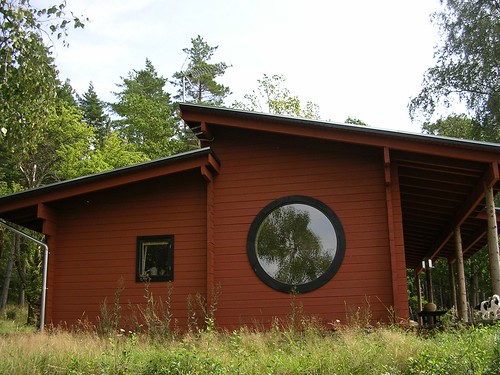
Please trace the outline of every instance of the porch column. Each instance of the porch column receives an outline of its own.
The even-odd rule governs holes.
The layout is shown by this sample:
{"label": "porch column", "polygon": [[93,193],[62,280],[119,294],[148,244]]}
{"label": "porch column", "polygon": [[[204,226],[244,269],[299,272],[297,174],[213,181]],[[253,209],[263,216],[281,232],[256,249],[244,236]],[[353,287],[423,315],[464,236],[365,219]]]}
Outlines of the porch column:
{"label": "porch column", "polygon": [[485,183],[484,185],[486,206],[488,222],[488,247],[490,270],[493,294],[500,295],[500,262],[497,227],[497,220],[496,216],[493,189]]}
{"label": "porch column", "polygon": [[449,283],[450,285],[452,306],[457,306],[457,301],[456,286],[454,269],[453,264],[449,259],[448,261]]}
{"label": "porch column", "polygon": [[425,272],[427,289],[427,298],[429,303],[434,303],[434,296],[432,280],[432,266],[431,268],[430,263],[427,259],[426,262],[429,262],[425,268]]}
{"label": "porch column", "polygon": [[458,280],[458,302],[457,306],[458,314],[459,319],[464,322],[468,322],[467,298],[466,293],[466,288],[464,266],[462,245],[461,232],[460,227],[456,227],[454,231],[455,244],[456,256],[457,272]]}
{"label": "porch column", "polygon": [[[422,297],[422,289],[420,277],[420,274],[419,274],[415,272],[416,285],[417,291],[417,295],[418,311],[416,312],[419,312],[423,310]],[[420,316],[418,316],[418,321],[419,325],[422,325],[423,324],[422,317]]]}

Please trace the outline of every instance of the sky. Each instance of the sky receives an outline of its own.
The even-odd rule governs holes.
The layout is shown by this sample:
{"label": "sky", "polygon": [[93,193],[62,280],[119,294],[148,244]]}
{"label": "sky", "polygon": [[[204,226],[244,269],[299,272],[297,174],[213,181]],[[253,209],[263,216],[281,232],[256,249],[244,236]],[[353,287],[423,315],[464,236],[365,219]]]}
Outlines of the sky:
{"label": "sky", "polygon": [[[439,0],[301,0],[67,0],[67,9],[89,18],[84,29],[72,30],[68,38],[69,47],[55,46],[54,54],[61,79],[69,78],[74,89],[81,95],[87,90],[91,80],[100,99],[111,102],[116,101],[113,92],[119,91],[116,85],[133,70],[144,69],[146,57],[150,60],[160,75],[168,79],[183,67],[186,57],[182,49],[191,47],[191,40],[199,35],[211,46],[219,46],[211,62],[223,62],[232,65],[219,81],[231,89],[232,94],[224,103],[228,105],[257,89],[257,81],[264,75],[282,74],[286,80],[286,87],[304,103],[310,101],[317,104],[322,119],[343,123],[348,117],[360,119],[373,127],[420,133],[420,123],[411,121],[408,114],[408,102],[420,92],[424,71],[434,65],[433,55],[435,46],[439,40],[438,28],[430,22],[430,14],[439,8]],[[174,94],[174,89],[168,85],[165,90]],[[31,1],[36,5],[47,0]]]}

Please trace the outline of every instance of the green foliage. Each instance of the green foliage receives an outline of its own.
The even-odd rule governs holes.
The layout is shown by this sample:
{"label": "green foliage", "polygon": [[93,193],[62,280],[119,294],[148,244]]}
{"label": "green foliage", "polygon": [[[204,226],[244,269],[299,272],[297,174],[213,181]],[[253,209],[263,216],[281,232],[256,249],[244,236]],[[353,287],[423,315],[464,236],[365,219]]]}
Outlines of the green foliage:
{"label": "green foliage", "polygon": [[277,75],[269,76],[265,73],[262,79],[258,79],[258,88],[251,93],[244,96],[245,102],[238,101],[234,102],[232,106],[234,108],[252,111],[257,111],[280,115],[285,115],[315,119],[319,119],[319,106],[309,101],[303,106],[298,96],[292,96],[289,90],[285,86],[286,79],[281,75]]}
{"label": "green foliage", "polygon": [[[4,136],[0,138],[0,149],[3,169],[10,169],[16,172],[4,172],[10,184],[10,190],[15,190],[15,184],[21,184],[28,188],[39,186],[54,172],[53,164],[58,162],[45,151],[54,144],[44,145],[57,120],[53,117],[60,115],[61,102],[65,101],[71,107],[67,84],[60,85],[49,47],[44,44],[43,35],[55,36],[66,44],[67,31],[70,25],[83,28],[82,20],[72,15],[68,17],[65,11],[65,3],[41,9],[34,8],[27,0],[0,0],[0,61],[2,62],[0,70],[0,121]],[[51,152],[57,151],[57,148],[52,148]]]}
{"label": "green foliage", "polygon": [[428,345],[414,357],[410,357],[408,361],[408,368],[406,372],[408,375],[427,374],[445,375],[452,374],[489,374],[498,372],[500,342],[498,334],[499,323],[495,325],[467,329],[457,332],[446,332],[435,335],[433,339],[428,342]]}
{"label": "green foliage", "polygon": [[483,133],[480,124],[476,121],[464,115],[451,115],[444,119],[439,119],[434,123],[425,122],[422,127],[423,133],[433,135],[473,140],[485,140],[486,136]]}
{"label": "green foliage", "polygon": [[417,113],[422,113],[429,118],[434,113],[441,103],[448,107],[456,97],[465,103],[468,109],[473,112],[478,123],[481,124],[484,140],[495,141],[500,140],[500,84],[498,67],[500,66],[500,13],[498,0],[441,0],[446,5],[443,10],[433,15],[433,20],[440,28],[442,40],[435,53],[436,65],[428,69],[424,76],[421,92],[411,100],[409,107],[411,116],[415,117]]}
{"label": "green foliage", "polygon": [[164,91],[166,79],[159,76],[151,62],[147,59],[145,69],[130,72],[127,78],[122,78],[123,82],[117,86],[122,90],[114,94],[118,99],[117,103],[111,104],[112,109],[122,118],[113,122],[113,126],[118,130],[120,134],[129,144],[134,145],[137,151],[141,152],[151,159],[163,157],[183,151],[186,147],[180,139],[180,132],[169,94]]}
{"label": "green foliage", "polygon": [[94,128],[95,136],[94,147],[99,148],[103,148],[106,138],[110,136],[111,128],[111,120],[105,111],[106,106],[104,102],[99,99],[95,90],[92,82],[90,82],[88,90],[78,100],[79,106],[83,111],[83,121]]}
{"label": "green foliage", "polygon": [[211,63],[212,57],[218,48],[218,46],[212,47],[199,35],[191,40],[192,48],[184,48],[183,51],[187,56],[188,63],[186,68],[179,72],[174,73],[173,78],[174,78],[173,85],[179,87],[178,92],[175,98],[184,102],[193,102],[199,104],[205,104],[218,106],[222,105],[224,100],[230,93],[230,88],[216,82],[216,78],[224,75],[226,70],[229,66],[225,62]]}
{"label": "green foliage", "polygon": [[3,315],[4,316],[0,315],[0,334],[25,333],[33,332],[35,328],[26,324],[27,320],[27,309],[18,307],[13,305],[8,305]]}
{"label": "green foliage", "polygon": [[345,121],[346,124],[350,124],[364,126],[368,126],[368,124],[361,120],[356,118],[353,118],[349,116]]}

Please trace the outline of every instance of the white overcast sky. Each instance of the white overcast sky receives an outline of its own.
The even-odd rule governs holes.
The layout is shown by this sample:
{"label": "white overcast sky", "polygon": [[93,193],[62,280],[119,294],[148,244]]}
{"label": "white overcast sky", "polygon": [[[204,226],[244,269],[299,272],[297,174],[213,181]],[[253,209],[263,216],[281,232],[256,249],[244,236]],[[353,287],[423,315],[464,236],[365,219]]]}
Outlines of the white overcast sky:
{"label": "white overcast sky", "polygon": [[[433,51],[438,39],[438,28],[430,23],[430,14],[439,8],[439,0],[224,0],[67,0],[67,9],[90,18],[84,30],[72,30],[69,37],[70,48],[56,46],[55,55],[61,79],[69,78],[77,94],[85,93],[91,80],[100,98],[106,101],[115,101],[112,91],[117,91],[116,84],[131,71],[144,68],[146,58],[150,59],[161,76],[169,78],[182,67],[186,56],[182,49],[191,46],[191,39],[200,34],[209,45],[219,47],[212,61],[233,64],[220,81],[232,89],[232,96],[226,100],[226,106],[257,88],[257,80],[265,73],[285,75],[287,88],[303,102],[311,101],[319,105],[322,119],[342,122],[349,116],[361,119],[374,127],[420,132],[420,124],[410,122],[407,106],[410,98],[418,94],[425,70],[433,64]],[[36,0],[33,4],[43,4],[46,0]],[[173,93],[173,88],[167,86],[166,90]]]}

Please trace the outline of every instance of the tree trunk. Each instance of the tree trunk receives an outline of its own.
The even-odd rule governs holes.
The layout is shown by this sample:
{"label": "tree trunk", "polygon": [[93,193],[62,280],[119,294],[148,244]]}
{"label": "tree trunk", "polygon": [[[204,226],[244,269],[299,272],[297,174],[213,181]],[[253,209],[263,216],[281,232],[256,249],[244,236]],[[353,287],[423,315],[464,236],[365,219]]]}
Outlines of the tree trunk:
{"label": "tree trunk", "polygon": [[18,304],[20,309],[24,308],[25,304],[25,295],[24,288],[22,285],[19,290],[18,299]]}
{"label": "tree trunk", "polygon": [[2,288],[0,298],[0,315],[4,312],[7,305],[9,289],[12,271],[13,266],[14,262],[14,257],[15,247],[19,245],[19,236],[14,236],[14,243],[11,249],[11,253],[6,256],[8,256],[4,278],[2,285]]}
{"label": "tree trunk", "polygon": [[0,263],[1,261],[3,256],[4,250],[4,233],[3,229],[0,229]]}
{"label": "tree trunk", "polygon": [[16,266],[21,283],[21,289],[23,289],[24,290],[28,283],[28,280],[24,263],[21,258],[21,240],[20,235],[16,234],[14,235],[17,239],[16,246],[14,246],[14,254],[16,265]]}
{"label": "tree trunk", "polygon": [[481,302],[480,297],[479,280],[478,273],[476,272],[474,272],[473,277],[473,295],[474,297],[472,306],[476,306],[477,305]]}

